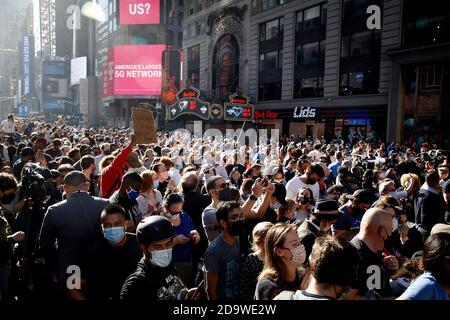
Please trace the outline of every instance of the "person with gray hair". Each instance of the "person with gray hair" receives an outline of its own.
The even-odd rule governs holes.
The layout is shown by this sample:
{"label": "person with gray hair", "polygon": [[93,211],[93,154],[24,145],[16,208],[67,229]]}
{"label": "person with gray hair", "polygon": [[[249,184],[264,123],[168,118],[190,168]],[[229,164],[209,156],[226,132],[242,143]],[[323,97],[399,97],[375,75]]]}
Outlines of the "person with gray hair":
{"label": "person with gray hair", "polygon": [[103,238],[101,223],[101,214],[104,208],[109,204],[108,200],[90,196],[88,192],[89,188],[89,182],[83,173],[79,171],[72,171],[65,176],[64,181],[64,192],[66,200],[49,207],[44,217],[39,237],[39,252],[44,258],[47,265],[51,266],[55,256],[58,272],[57,277],[59,285],[63,291],[67,291],[68,295],[71,299],[76,299],[80,297],[80,293],[75,289],[71,289],[66,286],[67,277],[71,275],[69,267],[75,265],[80,267],[85,255],[95,242]]}

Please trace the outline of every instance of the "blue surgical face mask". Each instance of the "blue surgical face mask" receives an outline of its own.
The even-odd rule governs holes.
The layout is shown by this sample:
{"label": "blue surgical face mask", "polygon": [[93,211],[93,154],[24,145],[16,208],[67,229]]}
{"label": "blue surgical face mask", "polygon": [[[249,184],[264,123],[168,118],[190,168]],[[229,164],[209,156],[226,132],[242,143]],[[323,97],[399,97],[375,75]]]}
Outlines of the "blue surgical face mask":
{"label": "blue surgical face mask", "polygon": [[154,265],[159,267],[163,267],[163,268],[168,266],[172,260],[172,248],[171,248],[164,250],[150,251],[151,255],[150,262]]}
{"label": "blue surgical face mask", "polygon": [[183,164],[181,163],[177,163],[176,165],[177,169],[181,171],[183,168]]}
{"label": "blue surgical face mask", "polygon": [[134,189],[130,187],[131,190],[129,191],[127,191],[128,198],[131,200],[135,200],[139,197],[140,193],[139,191],[135,190]]}
{"label": "blue surgical face mask", "polygon": [[159,187],[159,180],[157,180],[153,182],[153,188],[156,189]]}
{"label": "blue surgical face mask", "polygon": [[125,229],[122,225],[122,227],[118,227],[104,228],[103,231],[104,236],[107,241],[114,245],[120,243],[118,242],[122,241],[125,235]]}

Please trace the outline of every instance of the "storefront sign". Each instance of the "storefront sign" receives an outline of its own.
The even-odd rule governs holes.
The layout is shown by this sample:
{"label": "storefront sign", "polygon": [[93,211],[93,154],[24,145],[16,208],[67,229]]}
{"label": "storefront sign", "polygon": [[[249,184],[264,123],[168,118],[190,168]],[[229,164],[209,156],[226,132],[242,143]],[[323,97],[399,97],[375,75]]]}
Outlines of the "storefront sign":
{"label": "storefront sign", "polygon": [[315,118],[316,116],[316,108],[315,108],[308,106],[300,106],[302,107],[297,107],[295,108],[293,117],[297,119],[300,118]]}
{"label": "storefront sign", "polygon": [[278,119],[279,114],[277,113],[279,112],[273,112],[269,110],[264,110],[266,111],[255,111],[254,115],[256,120],[273,120]]}
{"label": "storefront sign", "polygon": [[210,103],[206,102],[199,99],[200,93],[197,89],[193,88],[182,89],[177,95],[178,99],[173,105],[168,106],[167,113],[167,120],[173,120],[182,115],[187,114],[191,114],[197,116],[202,119],[208,120],[210,116]]}
{"label": "storefront sign", "polygon": [[224,103],[224,119],[234,121],[245,121],[254,119],[254,112],[253,114],[254,106],[249,104],[250,98],[242,94],[236,94],[229,96],[229,103]]}

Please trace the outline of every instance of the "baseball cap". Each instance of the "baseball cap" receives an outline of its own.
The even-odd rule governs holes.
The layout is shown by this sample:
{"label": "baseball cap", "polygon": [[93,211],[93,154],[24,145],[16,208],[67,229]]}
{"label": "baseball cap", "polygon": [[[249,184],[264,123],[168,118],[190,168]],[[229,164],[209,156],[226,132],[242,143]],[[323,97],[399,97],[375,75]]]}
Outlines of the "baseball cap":
{"label": "baseball cap", "polygon": [[371,191],[367,189],[358,189],[351,195],[347,195],[346,198],[349,199],[356,199],[360,202],[365,203],[372,203],[375,201],[375,197]]}
{"label": "baseball cap", "polygon": [[432,235],[438,233],[450,233],[450,225],[441,223],[437,223],[439,224],[434,225],[432,229],[430,234]]}

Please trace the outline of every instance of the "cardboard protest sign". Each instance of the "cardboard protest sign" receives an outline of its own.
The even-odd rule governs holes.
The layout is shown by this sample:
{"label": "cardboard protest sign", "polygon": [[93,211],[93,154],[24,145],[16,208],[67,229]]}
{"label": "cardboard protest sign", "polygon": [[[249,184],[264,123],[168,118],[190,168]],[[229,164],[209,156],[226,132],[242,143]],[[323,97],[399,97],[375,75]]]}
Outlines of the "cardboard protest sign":
{"label": "cardboard protest sign", "polygon": [[152,112],[150,110],[138,108],[132,108],[132,117],[134,133],[136,138],[137,144],[148,144],[157,142],[157,134],[154,120]]}

